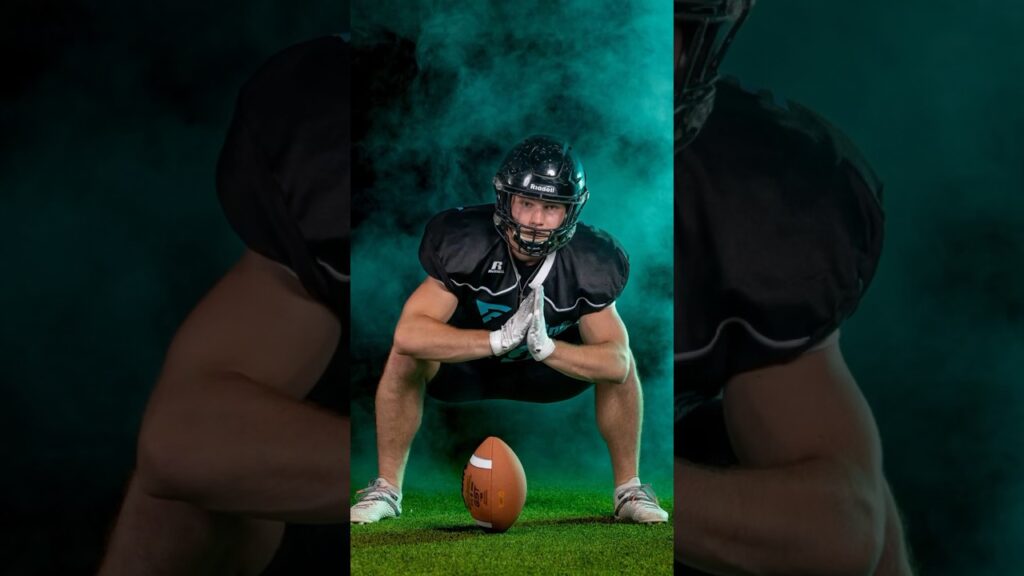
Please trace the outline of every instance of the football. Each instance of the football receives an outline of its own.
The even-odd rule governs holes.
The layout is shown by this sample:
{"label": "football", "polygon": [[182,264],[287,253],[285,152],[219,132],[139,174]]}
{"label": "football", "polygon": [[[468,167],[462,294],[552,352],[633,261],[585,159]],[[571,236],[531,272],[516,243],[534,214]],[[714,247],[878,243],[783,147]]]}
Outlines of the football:
{"label": "football", "polygon": [[504,532],[515,523],[525,504],[527,489],[525,473],[517,456],[507,444],[497,437],[488,437],[474,452],[464,470],[462,492],[464,503],[478,526],[490,532]]}

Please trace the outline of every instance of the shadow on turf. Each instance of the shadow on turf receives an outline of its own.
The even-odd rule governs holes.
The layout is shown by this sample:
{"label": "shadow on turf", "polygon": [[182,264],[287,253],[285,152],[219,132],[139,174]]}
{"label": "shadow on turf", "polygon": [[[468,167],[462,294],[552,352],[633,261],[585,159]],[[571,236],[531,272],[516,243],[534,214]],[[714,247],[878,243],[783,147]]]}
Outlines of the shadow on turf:
{"label": "shadow on turf", "polygon": [[[458,540],[480,537],[484,537],[492,535],[474,525],[460,524],[430,528],[426,528],[412,532],[388,533],[374,534],[371,541],[358,542],[353,544],[360,546],[387,546],[399,544],[424,543]],[[615,524],[614,518],[607,516],[582,517],[536,520],[518,522],[513,529],[513,533],[541,527],[566,525],[582,525]]]}
{"label": "shadow on turf", "polygon": [[[589,517],[583,517],[552,519],[517,522],[515,527],[524,528],[565,525],[604,524],[611,524],[615,522],[614,518],[602,516],[593,516]],[[459,525],[457,526],[449,526],[434,528],[433,530],[450,533],[458,533],[475,532],[485,534],[479,527],[470,525]]]}

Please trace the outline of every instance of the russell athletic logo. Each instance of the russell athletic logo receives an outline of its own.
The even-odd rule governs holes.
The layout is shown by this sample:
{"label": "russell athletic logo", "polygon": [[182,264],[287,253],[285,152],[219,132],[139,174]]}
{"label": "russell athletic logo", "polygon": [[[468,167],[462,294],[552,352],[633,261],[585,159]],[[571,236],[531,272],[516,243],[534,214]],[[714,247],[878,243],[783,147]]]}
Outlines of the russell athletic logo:
{"label": "russell athletic logo", "polygon": [[490,268],[488,271],[489,274],[503,274],[503,261],[493,261]]}
{"label": "russell athletic logo", "polygon": [[540,185],[531,183],[529,187],[532,191],[533,190],[546,193],[552,193],[556,192],[555,186],[549,185]]}

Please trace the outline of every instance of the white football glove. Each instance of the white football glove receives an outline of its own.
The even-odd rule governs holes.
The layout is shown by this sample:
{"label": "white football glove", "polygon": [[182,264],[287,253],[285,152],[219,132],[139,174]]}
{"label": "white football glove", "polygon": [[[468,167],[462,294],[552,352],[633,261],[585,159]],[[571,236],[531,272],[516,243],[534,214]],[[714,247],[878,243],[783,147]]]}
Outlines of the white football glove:
{"label": "white football glove", "polygon": [[531,355],[536,361],[543,361],[554,352],[555,344],[553,340],[548,336],[546,323],[544,315],[545,302],[542,285],[535,290],[536,298],[534,302],[532,322],[531,322],[526,336],[528,348]]}
{"label": "white football glove", "polygon": [[503,355],[519,345],[525,337],[531,323],[536,295],[536,291],[532,291],[523,301],[516,312],[504,323],[500,329],[490,332],[489,336],[491,350],[495,356]]}

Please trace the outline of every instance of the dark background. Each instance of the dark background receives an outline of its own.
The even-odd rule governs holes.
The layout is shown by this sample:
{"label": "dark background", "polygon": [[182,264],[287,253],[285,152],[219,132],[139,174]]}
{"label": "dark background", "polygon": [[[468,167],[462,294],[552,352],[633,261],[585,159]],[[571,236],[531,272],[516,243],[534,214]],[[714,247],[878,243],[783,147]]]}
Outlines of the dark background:
{"label": "dark background", "polygon": [[348,0],[216,2],[108,2],[12,0],[0,6],[0,242],[2,322],[0,326],[0,378],[5,396],[0,427],[5,465],[0,480],[0,571],[4,574],[82,574],[94,572],[134,461],[134,444],[141,413],[157,375],[165,348],[184,315],[241,253],[242,246],[223,217],[214,192],[214,167],[239,87],[268,56],[298,41],[350,29]]}
{"label": "dark background", "polygon": [[928,0],[836,2],[775,0],[759,2],[725,62],[724,71],[737,74],[748,87],[773,89],[780,101],[788,97],[824,114],[856,141],[885,183],[886,243],[877,277],[854,318],[843,329],[842,344],[848,362],[873,407],[882,434],[887,475],[906,518],[909,537],[923,575],[1018,575],[1024,567],[1024,474],[1024,379],[1019,365],[1024,349],[1024,48],[1024,6],[1009,0],[966,3]]}

